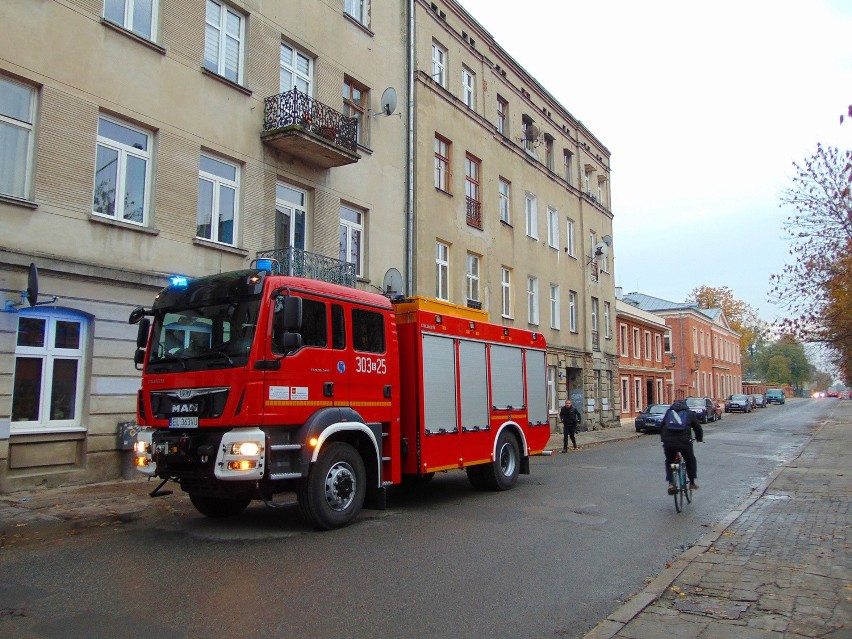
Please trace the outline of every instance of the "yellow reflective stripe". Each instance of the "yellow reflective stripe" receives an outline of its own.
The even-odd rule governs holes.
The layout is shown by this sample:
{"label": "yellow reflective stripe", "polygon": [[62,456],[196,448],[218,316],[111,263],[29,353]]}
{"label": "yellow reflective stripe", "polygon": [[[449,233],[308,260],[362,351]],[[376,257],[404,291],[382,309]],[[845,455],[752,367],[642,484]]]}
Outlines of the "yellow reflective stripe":
{"label": "yellow reflective stripe", "polygon": [[319,400],[315,401],[303,400],[265,400],[265,406],[270,407],[292,406],[329,407],[387,407],[391,406],[391,402],[387,401],[367,402],[335,402],[332,400]]}

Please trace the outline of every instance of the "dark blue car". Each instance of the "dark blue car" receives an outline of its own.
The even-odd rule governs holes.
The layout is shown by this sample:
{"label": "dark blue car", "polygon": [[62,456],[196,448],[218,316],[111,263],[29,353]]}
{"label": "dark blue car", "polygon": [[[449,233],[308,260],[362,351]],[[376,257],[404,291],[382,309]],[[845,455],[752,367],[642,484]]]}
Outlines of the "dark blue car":
{"label": "dark blue car", "polygon": [[635,419],[635,428],[636,432],[660,432],[662,420],[670,405],[666,404],[652,404],[643,410]]}

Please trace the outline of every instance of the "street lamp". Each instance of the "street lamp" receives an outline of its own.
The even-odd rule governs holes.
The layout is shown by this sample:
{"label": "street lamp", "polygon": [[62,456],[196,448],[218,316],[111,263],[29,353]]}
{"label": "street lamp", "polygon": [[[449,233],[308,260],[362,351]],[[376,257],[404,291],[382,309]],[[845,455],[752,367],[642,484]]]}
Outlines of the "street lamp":
{"label": "street lamp", "polygon": [[701,362],[699,357],[698,359],[697,355],[696,357],[693,363],[694,363],[694,367],[695,368],[691,369],[691,373],[693,373],[697,371],[700,367]]}

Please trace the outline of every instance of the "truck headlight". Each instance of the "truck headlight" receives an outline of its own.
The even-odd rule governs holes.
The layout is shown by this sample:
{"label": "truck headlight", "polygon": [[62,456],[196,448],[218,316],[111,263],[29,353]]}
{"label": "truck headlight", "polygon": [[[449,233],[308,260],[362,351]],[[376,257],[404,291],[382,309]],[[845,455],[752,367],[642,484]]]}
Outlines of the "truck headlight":
{"label": "truck headlight", "polygon": [[260,444],[253,441],[247,442],[239,442],[231,444],[230,454],[233,455],[252,457],[259,455],[261,448]]}

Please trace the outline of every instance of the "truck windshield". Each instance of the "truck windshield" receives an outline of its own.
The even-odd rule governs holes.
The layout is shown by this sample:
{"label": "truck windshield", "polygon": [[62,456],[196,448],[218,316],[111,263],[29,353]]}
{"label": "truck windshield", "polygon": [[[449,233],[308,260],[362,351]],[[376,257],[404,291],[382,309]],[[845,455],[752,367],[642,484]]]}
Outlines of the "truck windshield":
{"label": "truck windshield", "polygon": [[169,308],[155,308],[154,326],[148,366],[148,371],[159,373],[242,367],[247,364],[256,329],[260,298],[259,294],[234,300],[212,301],[206,300],[201,305]]}

